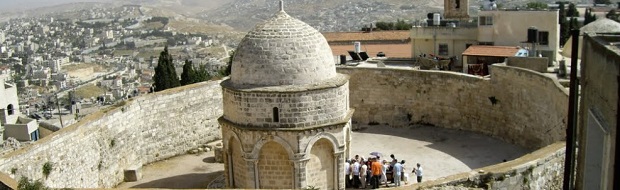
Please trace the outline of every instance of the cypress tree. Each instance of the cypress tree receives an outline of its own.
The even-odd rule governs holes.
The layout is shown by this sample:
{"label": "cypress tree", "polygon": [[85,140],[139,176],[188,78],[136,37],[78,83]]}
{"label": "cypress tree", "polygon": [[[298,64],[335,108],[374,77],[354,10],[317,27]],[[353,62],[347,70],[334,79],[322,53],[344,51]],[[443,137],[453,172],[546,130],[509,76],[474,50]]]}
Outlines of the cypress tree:
{"label": "cypress tree", "polygon": [[580,15],[579,11],[576,9],[576,5],[574,3],[570,3],[569,6],[569,7],[566,13],[566,16],[571,17],[579,17]]}
{"label": "cypress tree", "polygon": [[186,85],[198,82],[196,77],[196,73],[193,68],[192,63],[191,61],[187,60],[186,60],[184,65],[183,68],[183,72],[181,75],[181,82],[180,80],[181,85]]}
{"label": "cypress tree", "polygon": [[208,72],[205,65],[201,65],[199,70],[195,71],[195,82],[198,82],[207,81],[211,79],[211,75]]}
{"label": "cypress tree", "polygon": [[584,15],[584,26],[590,23],[595,21],[596,19],[596,15],[592,14],[592,12],[591,8],[587,8],[589,9],[586,9],[586,11]]}
{"label": "cypress tree", "polygon": [[157,67],[155,69],[155,73],[153,77],[154,83],[154,88],[155,92],[161,91],[166,89],[180,86],[180,82],[175,70],[173,63],[172,57],[168,51],[167,45],[160,54]]}
{"label": "cypress tree", "polygon": [[566,11],[564,4],[564,2],[558,2],[559,4],[559,21],[558,21],[560,25],[560,44],[565,44],[565,43],[568,39],[570,34],[569,33],[569,23],[567,22]]}

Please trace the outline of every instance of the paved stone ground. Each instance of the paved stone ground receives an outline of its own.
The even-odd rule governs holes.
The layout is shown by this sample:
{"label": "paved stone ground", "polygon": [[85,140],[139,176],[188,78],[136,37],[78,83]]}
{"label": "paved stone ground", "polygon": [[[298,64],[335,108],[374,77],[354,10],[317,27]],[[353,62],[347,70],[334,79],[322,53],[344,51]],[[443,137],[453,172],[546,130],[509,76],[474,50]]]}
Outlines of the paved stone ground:
{"label": "paved stone ground", "polygon": [[[370,152],[377,151],[384,154],[383,158],[389,158],[389,154],[394,154],[396,158],[406,160],[406,170],[410,173],[415,163],[421,163],[425,173],[424,180],[430,180],[502,162],[504,159],[509,160],[514,159],[529,152],[528,150],[479,134],[464,131],[425,126],[420,126],[400,128],[393,128],[388,126],[376,125],[370,126],[362,124],[361,129],[353,132],[352,150],[350,154],[368,157]],[[117,188],[162,188],[177,189],[217,187],[222,185],[222,180],[217,178],[223,175],[223,164],[214,162],[213,151],[196,155],[184,155],[142,167],[143,177],[140,181],[120,184]],[[410,181],[415,180],[412,174]]]}
{"label": "paved stone ground", "polygon": [[424,176],[423,180],[431,180],[502,162],[504,160],[511,160],[528,153],[528,150],[487,136],[465,131],[426,126],[418,126],[398,128],[393,128],[388,126],[378,125],[369,126],[364,125],[361,130],[353,131],[353,136],[351,156],[358,155],[368,157],[370,152],[377,151],[384,155],[380,158],[390,161],[390,154],[394,154],[396,159],[406,161],[405,168],[410,176],[410,182],[415,180],[415,176],[410,173],[416,163],[420,163],[424,171]]}

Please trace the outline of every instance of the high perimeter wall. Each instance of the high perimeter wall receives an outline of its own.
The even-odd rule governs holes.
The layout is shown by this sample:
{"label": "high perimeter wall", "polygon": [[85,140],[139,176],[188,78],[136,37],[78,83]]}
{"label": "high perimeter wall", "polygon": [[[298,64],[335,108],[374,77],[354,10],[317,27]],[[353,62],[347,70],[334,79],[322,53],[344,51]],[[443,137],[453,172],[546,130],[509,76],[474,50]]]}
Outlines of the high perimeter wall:
{"label": "high perimeter wall", "polygon": [[[521,146],[539,150],[516,160],[484,168],[484,172],[464,173],[441,179],[430,186],[439,185],[462,185],[478,187],[485,184],[495,187],[529,187],[533,189],[547,189],[556,187],[562,171],[563,155],[564,130],[567,112],[568,92],[556,80],[534,71],[502,65],[495,65],[490,68],[491,78],[485,78],[451,72],[406,70],[373,68],[338,68],[338,72],[350,75],[350,106],[356,110],[352,121],[362,124],[386,123],[392,126],[407,126],[411,124],[427,124],[482,133]],[[123,181],[123,170],[137,168],[143,165],[184,153],[191,148],[221,138],[217,117],[222,116],[222,92],[219,80],[181,87],[138,97],[89,116],[77,123],[52,134],[25,148],[0,157],[0,171],[14,178],[26,176],[32,179],[42,179],[47,186],[58,188],[66,187],[83,188],[113,187]],[[44,177],[43,166],[50,162],[53,166],[48,178]],[[7,181],[0,172],[0,180],[7,185],[14,185],[14,181]]]}
{"label": "high perimeter wall", "polygon": [[486,78],[451,72],[388,69],[374,68],[338,68],[338,72],[350,75],[350,104],[356,111],[353,117],[353,122],[365,124],[388,124],[392,126],[406,126],[412,124],[427,124],[482,133],[515,144],[532,149],[538,149],[564,139],[566,122],[568,99],[568,91],[561,86],[556,80],[534,71],[502,65],[495,65],[490,68],[491,78]]}
{"label": "high perimeter wall", "polygon": [[[47,186],[55,188],[96,188],[100,187],[111,188],[124,180],[123,170],[141,167],[142,165],[185,153],[192,148],[221,138],[219,126],[216,119],[222,115],[222,95],[219,81],[211,81],[173,89],[138,97],[128,101],[115,105],[108,109],[88,116],[77,123],[50,135],[27,147],[11,153],[0,158],[0,171],[14,178],[25,176],[31,179],[42,179]],[[43,166],[47,163],[51,163],[52,169],[47,178],[43,174]]]}

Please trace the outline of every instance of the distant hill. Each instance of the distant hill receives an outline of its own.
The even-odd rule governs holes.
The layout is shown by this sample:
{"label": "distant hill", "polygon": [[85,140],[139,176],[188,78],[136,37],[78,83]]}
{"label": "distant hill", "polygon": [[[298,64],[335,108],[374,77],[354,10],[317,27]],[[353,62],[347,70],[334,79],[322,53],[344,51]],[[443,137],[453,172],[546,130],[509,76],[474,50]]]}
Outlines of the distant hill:
{"label": "distant hill", "polygon": [[[395,21],[399,19],[411,22],[425,18],[428,12],[443,12],[443,0],[366,0],[362,1],[342,0],[285,0],[285,11],[290,15],[301,20],[322,31],[351,31],[358,30],[365,26],[378,21]],[[258,22],[270,18],[277,10],[278,0],[228,0],[232,2],[223,5],[216,9],[202,12],[199,16],[204,19],[217,23],[223,23],[241,30],[249,30]],[[525,6],[526,2],[537,1],[535,0],[497,0],[495,1],[499,6],[508,7],[513,7],[517,5]],[[470,15],[476,15],[482,3],[489,0],[471,0],[469,4],[470,6]],[[541,2],[552,3],[558,0],[540,0]],[[586,3],[586,0],[571,0],[571,2],[579,2]]]}
{"label": "distant hill", "polygon": [[116,0],[0,0],[0,11],[23,11],[37,8],[53,6],[71,3],[82,2],[112,2]]}

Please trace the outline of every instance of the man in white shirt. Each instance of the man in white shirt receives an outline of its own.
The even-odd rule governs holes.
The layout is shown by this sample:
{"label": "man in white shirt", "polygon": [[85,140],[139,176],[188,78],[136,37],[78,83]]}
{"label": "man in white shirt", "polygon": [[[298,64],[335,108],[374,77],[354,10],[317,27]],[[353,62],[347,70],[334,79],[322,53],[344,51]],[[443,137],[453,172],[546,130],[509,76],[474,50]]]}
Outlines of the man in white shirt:
{"label": "man in white shirt", "polygon": [[360,184],[361,183],[359,178],[360,176],[360,165],[358,161],[355,161],[351,166],[351,170],[353,174],[353,187],[355,188],[359,188]]}
{"label": "man in white shirt", "polygon": [[395,186],[400,186],[401,176],[402,171],[402,167],[401,163],[399,163],[396,159],[396,163],[394,164],[393,175]]}
{"label": "man in white shirt", "polygon": [[417,168],[415,168],[413,169],[413,173],[415,173],[417,177],[417,182],[420,183],[422,182],[423,170],[420,164],[418,162],[417,164]]}
{"label": "man in white shirt", "polygon": [[346,188],[350,188],[351,186],[350,174],[351,172],[350,163],[348,162],[351,162],[347,159],[344,164],[345,182],[345,186]]}

